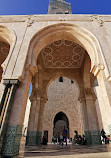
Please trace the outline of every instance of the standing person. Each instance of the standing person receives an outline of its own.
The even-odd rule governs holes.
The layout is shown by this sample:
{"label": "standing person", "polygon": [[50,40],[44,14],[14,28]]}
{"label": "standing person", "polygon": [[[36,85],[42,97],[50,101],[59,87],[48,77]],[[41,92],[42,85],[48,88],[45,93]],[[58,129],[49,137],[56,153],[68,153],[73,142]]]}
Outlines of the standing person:
{"label": "standing person", "polygon": [[63,144],[63,135],[60,135],[60,139],[62,146]]}
{"label": "standing person", "polygon": [[106,145],[106,142],[107,138],[105,134],[106,134],[104,130],[102,128],[101,133],[102,138],[103,136],[103,143],[104,141]]}
{"label": "standing person", "polygon": [[75,135],[74,138],[74,142],[75,144],[79,144],[79,136],[77,131],[74,131]]}
{"label": "standing person", "polygon": [[85,135],[83,135],[82,140],[82,145],[86,145],[87,141],[86,143],[86,139]]}
{"label": "standing person", "polygon": [[58,140],[59,146],[61,142],[60,137],[60,133],[58,131]]}
{"label": "standing person", "polygon": [[51,144],[54,143],[54,136],[52,136],[52,140]]}
{"label": "standing person", "polygon": [[66,146],[67,146],[67,130],[64,125],[63,134],[63,141],[65,141],[66,142]]}

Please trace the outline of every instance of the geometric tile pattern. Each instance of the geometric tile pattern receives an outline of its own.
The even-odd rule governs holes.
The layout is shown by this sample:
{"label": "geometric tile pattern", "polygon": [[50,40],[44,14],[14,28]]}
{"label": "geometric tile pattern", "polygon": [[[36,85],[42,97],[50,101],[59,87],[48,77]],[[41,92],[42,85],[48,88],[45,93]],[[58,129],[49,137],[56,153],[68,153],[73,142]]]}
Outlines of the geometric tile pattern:
{"label": "geometric tile pattern", "polygon": [[71,41],[65,40],[58,40],[60,41],[56,41],[52,43],[47,46],[41,51],[43,63],[44,63],[44,67],[47,68],[80,68],[82,63],[85,51],[86,50],[79,45]]}
{"label": "geometric tile pattern", "polygon": [[100,145],[101,143],[101,136],[100,131],[87,130],[86,132],[85,130],[86,141],[87,139],[87,145]]}
{"label": "geometric tile pattern", "polygon": [[30,145],[33,146],[34,145],[35,146],[36,145],[37,131],[28,131],[27,134],[26,141],[26,145]]}
{"label": "geometric tile pattern", "polygon": [[41,143],[41,132],[39,131],[29,131],[27,132],[26,143],[27,147],[29,145],[30,146],[34,146],[42,144]]}
{"label": "geometric tile pattern", "polygon": [[5,156],[10,156],[17,155],[19,153],[20,139],[21,141],[22,131],[22,126],[18,125],[8,125],[6,131],[6,133],[4,137],[2,148],[2,154]]}

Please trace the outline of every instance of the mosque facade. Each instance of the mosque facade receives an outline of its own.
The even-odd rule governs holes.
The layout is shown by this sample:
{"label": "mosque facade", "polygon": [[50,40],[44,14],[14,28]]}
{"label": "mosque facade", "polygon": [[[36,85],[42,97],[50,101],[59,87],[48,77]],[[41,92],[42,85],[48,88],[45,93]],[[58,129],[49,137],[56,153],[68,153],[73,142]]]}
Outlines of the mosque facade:
{"label": "mosque facade", "polygon": [[[100,135],[100,130],[104,129],[107,134],[111,135],[111,44],[110,40],[111,36],[111,15],[81,15],[72,14],[71,5],[63,0],[50,0],[49,5],[48,14],[44,15],[26,15],[4,16],[0,16],[0,144],[1,154],[6,157],[17,155],[19,152],[20,142],[24,132],[23,133],[24,118],[26,111],[28,96],[31,103],[26,140],[26,145],[31,146],[41,145],[41,137],[45,134],[47,137],[50,143],[53,135],[56,137],[58,131],[61,135],[64,125],[67,129],[69,138],[74,138],[74,130],[77,130],[81,135],[84,134],[87,140],[87,145],[94,145],[101,144]],[[29,95],[30,84],[32,84],[32,92],[29,98]]]}

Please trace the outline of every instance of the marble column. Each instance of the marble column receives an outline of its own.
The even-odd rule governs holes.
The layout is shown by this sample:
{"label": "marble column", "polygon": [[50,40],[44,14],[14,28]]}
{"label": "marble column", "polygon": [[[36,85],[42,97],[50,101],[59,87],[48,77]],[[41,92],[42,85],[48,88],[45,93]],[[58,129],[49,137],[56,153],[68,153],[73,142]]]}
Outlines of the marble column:
{"label": "marble column", "polygon": [[38,124],[38,131],[37,144],[40,145],[41,143],[41,139],[43,135],[43,129],[44,117],[45,103],[45,98],[41,98],[40,103],[39,117]]}
{"label": "marble column", "polygon": [[100,133],[98,122],[97,112],[96,110],[95,101],[96,97],[95,99],[94,95],[90,94],[88,95],[86,95],[86,102],[87,118],[87,126],[85,130],[85,133],[87,141],[87,145],[94,145],[101,144]]}
{"label": "marble column", "polygon": [[37,129],[38,123],[39,113],[40,103],[40,99],[38,96],[37,98],[33,98],[32,101],[30,114],[29,118],[29,122],[27,135],[26,144],[29,145],[33,145],[31,146],[36,145],[37,145],[37,141],[38,133]]}
{"label": "marble column", "polygon": [[32,77],[32,74],[28,71],[26,71],[24,79],[20,84],[16,91],[16,94],[14,88],[12,91],[12,96],[14,96],[15,97],[11,97],[10,104],[9,106],[11,107],[10,110],[9,116],[5,132],[3,142],[2,149],[2,153],[3,157],[13,157],[15,155],[19,154],[19,150],[20,142],[22,134],[22,129],[25,113],[26,105],[29,92],[30,85]]}

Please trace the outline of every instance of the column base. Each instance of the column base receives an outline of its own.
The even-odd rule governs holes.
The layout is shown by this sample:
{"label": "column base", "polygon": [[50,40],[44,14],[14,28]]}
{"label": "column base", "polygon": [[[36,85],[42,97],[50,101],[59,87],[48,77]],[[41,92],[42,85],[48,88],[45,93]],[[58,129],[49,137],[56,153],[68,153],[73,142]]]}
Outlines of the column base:
{"label": "column base", "polygon": [[43,132],[37,131],[37,137],[36,141],[38,146],[41,145],[42,133]]}
{"label": "column base", "polygon": [[42,133],[39,131],[28,131],[27,134],[26,141],[26,145],[29,146],[37,146],[41,145],[41,137]]}
{"label": "column base", "polygon": [[19,153],[20,142],[22,134],[22,126],[18,125],[7,125],[6,133],[5,133],[3,141],[1,153],[3,157],[13,157],[14,155],[18,155]]}
{"label": "column base", "polygon": [[87,139],[87,145],[100,145],[101,143],[101,138],[100,131],[87,130],[86,132],[85,130],[86,141]]}
{"label": "column base", "polygon": [[37,131],[28,131],[27,134],[26,141],[26,145],[29,146],[36,146],[36,141],[37,135]]}

